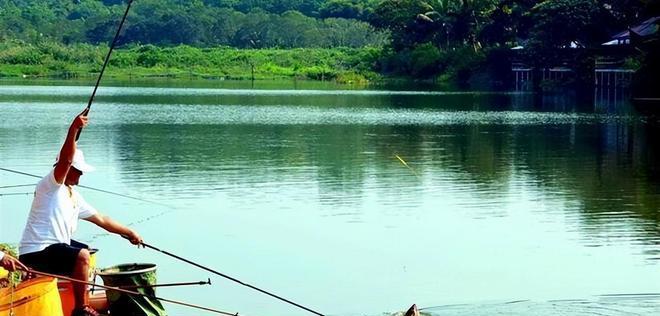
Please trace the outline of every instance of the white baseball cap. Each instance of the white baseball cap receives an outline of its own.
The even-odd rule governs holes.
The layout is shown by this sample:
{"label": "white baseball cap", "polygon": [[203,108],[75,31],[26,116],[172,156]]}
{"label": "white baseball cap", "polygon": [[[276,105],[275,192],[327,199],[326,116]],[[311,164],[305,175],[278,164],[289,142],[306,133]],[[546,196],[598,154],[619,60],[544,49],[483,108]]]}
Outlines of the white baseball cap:
{"label": "white baseball cap", "polygon": [[[78,170],[82,172],[90,172],[95,170],[95,168],[87,163],[85,162],[83,151],[79,149],[76,149],[71,166]],[[59,161],[59,153],[56,159],[56,162]]]}

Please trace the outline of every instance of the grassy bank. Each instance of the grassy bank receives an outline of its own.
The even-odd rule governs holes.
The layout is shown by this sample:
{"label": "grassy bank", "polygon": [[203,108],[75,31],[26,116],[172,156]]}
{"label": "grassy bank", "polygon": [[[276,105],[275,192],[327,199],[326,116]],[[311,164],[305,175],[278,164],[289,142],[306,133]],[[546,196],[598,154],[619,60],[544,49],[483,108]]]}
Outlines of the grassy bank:
{"label": "grassy bank", "polygon": [[[253,79],[257,80],[291,78],[319,80],[332,80],[342,83],[360,83],[378,79],[379,75],[372,70],[381,52],[379,48],[339,48],[325,49],[321,48],[305,49],[238,49],[225,47],[207,48],[197,48],[183,45],[174,47],[158,47],[149,45],[115,49],[110,64],[106,70],[105,76],[118,79],[145,78],[193,78],[224,79]],[[28,44],[17,42],[0,42],[0,77],[19,78],[83,78],[96,75],[100,70],[108,47],[79,44],[68,46],[52,43]]]}

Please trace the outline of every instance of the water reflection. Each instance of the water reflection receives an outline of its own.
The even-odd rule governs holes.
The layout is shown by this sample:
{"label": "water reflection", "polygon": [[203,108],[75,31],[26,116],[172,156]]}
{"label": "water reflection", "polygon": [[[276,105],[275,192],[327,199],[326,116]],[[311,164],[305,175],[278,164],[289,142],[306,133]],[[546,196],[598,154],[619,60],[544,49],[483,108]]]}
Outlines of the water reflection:
{"label": "water reflection", "polygon": [[[428,191],[444,181],[451,181],[452,190],[475,193],[475,199],[463,202],[475,209],[486,207],[504,215],[508,199],[519,187],[531,187],[542,195],[567,197],[579,201],[579,207],[566,216],[577,216],[581,229],[587,232],[584,243],[594,245],[610,242],[614,239],[642,244],[655,249],[660,241],[658,210],[660,197],[656,146],[648,139],[658,128],[642,124],[597,123],[593,124],[566,124],[547,126],[492,125],[476,126],[414,126],[278,125],[207,125],[125,124],[117,126],[113,142],[122,176],[155,192],[166,190],[173,182],[183,187],[174,194],[180,197],[192,197],[210,187],[244,186],[253,187],[261,183],[279,183],[283,186],[296,186],[311,183],[317,186],[320,203],[344,208],[357,207],[351,213],[360,212],[359,206],[367,191],[380,191],[386,197],[394,197],[396,204],[413,209]],[[421,177],[416,177],[394,159],[394,154],[402,154]]]}
{"label": "water reflection", "polygon": [[[276,91],[109,88],[105,96],[113,102],[131,100],[133,105],[121,103],[99,104],[95,112],[114,136],[110,139],[123,177],[158,192],[175,182],[186,184],[174,193],[177,198],[195,198],[208,187],[220,189],[234,185],[253,185],[257,182],[300,183],[311,180],[318,186],[320,203],[350,206],[359,205],[367,187],[376,181],[378,190],[401,189],[395,182],[404,181],[411,194],[383,193],[408,200],[414,208],[415,196],[442,181],[450,181],[461,190],[475,191],[480,197],[472,207],[478,207],[487,200],[492,210],[506,205],[500,197],[511,193],[511,186],[532,184],[544,194],[558,194],[579,198],[580,202],[580,219],[583,229],[590,232],[588,239],[611,236],[622,229],[631,234],[620,238],[650,245],[658,243],[658,205],[659,171],[654,162],[658,151],[650,136],[657,132],[657,125],[640,123],[633,117],[594,116],[590,113],[563,115],[583,108],[571,95],[548,95],[538,98],[530,94],[477,94],[424,92],[330,91],[319,90],[294,92]],[[36,94],[55,101],[79,99],[85,95],[87,87],[46,88],[9,86],[1,89],[3,100],[15,98],[44,108],[52,106],[33,102]],[[400,153],[413,163],[422,177],[405,176],[393,156]],[[3,129],[10,132],[21,124],[20,112],[12,113],[13,105],[2,103],[10,118],[3,122]],[[551,112],[543,114],[518,111],[534,109]],[[44,109],[41,113],[49,117],[58,112]],[[3,138],[2,148],[9,147],[8,138]],[[195,105],[177,105],[182,99]],[[216,186],[217,179],[228,179]],[[598,104],[594,111],[604,110]],[[287,106],[271,106],[283,102]]]}
{"label": "water reflection", "polygon": [[[581,297],[592,294],[653,292],[660,281],[657,268],[660,257],[660,174],[658,145],[654,140],[660,128],[625,110],[601,111],[593,103],[571,100],[573,96],[517,94],[420,93],[327,91],[285,93],[214,90],[199,94],[184,90],[169,94],[167,89],[116,88],[116,94],[101,96],[92,113],[92,123],[79,142],[100,172],[86,176],[85,184],[158,200],[177,207],[171,211],[97,195],[92,197],[101,207],[112,209],[121,206],[131,211],[116,214],[153,238],[183,253],[193,253],[211,266],[223,266],[260,284],[263,279],[302,301],[337,314],[348,313],[375,314],[417,302],[422,306],[456,302],[507,299]],[[40,174],[49,168],[71,116],[83,108],[85,88],[56,88],[47,93],[6,92],[23,88],[5,87],[0,88],[0,165]],[[17,240],[29,201],[1,198],[0,239]],[[248,314],[291,315],[290,311],[236,290],[222,288],[223,296]],[[162,262],[162,258],[125,252],[109,239],[98,238],[89,230],[80,234],[103,247],[108,260],[134,255],[142,260]],[[217,293],[172,292],[171,296],[217,302]],[[163,269],[183,278],[196,279],[200,276],[164,261]],[[20,176],[0,173],[1,184],[24,183]],[[334,289],[337,300],[325,300],[328,289]],[[264,265],[279,268],[278,273],[265,273]],[[471,304],[470,315],[478,315],[479,305]],[[519,310],[532,311],[539,307],[534,303]],[[17,211],[10,218],[3,213],[9,209]],[[337,283],[348,275],[354,276],[344,284]],[[408,169],[395,155],[407,161]]]}
{"label": "water reflection", "polygon": [[630,106],[627,106],[631,97],[630,87],[623,87],[617,86],[615,87],[598,87],[594,89],[594,108],[596,112],[603,113],[628,113],[632,112]]}

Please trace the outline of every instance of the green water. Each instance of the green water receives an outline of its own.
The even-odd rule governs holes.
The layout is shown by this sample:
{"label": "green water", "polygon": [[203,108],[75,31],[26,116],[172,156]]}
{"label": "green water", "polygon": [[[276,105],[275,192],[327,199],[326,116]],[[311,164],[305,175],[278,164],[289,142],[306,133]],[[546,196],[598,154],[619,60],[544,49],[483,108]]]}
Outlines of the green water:
{"label": "green water", "polygon": [[[439,315],[477,315],[507,312],[513,315],[533,315],[556,305],[555,300],[571,300],[562,312],[577,315],[573,300],[587,300],[586,311],[613,306],[622,313],[654,314],[660,307],[660,296],[639,296],[660,291],[660,181],[658,124],[637,115],[627,104],[577,101],[569,96],[536,97],[525,93],[454,93],[423,91],[368,90],[312,83],[226,83],[185,84],[114,83],[101,89],[79,144],[97,171],[83,176],[81,184],[156,201],[168,207],[81,189],[87,200],[104,212],[138,230],[149,243],[330,315],[375,315],[404,309],[414,302],[423,307],[442,306],[428,310]],[[43,175],[49,171],[72,117],[82,110],[92,89],[87,86],[62,86],[61,81],[28,87],[5,82],[0,88],[0,167]],[[161,296],[248,315],[307,315],[304,311],[149,250],[133,248],[126,242],[83,222],[76,236],[98,248],[100,267],[131,262],[157,263],[160,283],[213,280],[213,286],[158,289]],[[0,196],[0,241],[17,243],[32,199],[26,194]],[[36,179],[0,171],[0,186],[35,183]],[[166,305],[172,315],[203,315],[197,311]],[[0,194],[30,192],[31,187],[0,188]],[[603,294],[627,294],[623,300],[601,300]],[[487,304],[530,299],[527,304]]]}

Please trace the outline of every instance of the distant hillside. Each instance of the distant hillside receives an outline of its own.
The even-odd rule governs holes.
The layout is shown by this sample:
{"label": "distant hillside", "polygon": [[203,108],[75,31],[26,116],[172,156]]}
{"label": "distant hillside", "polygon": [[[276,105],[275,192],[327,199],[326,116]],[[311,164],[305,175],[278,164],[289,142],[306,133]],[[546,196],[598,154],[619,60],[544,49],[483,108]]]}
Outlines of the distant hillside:
{"label": "distant hillside", "polygon": [[[366,22],[373,6],[379,1],[368,0],[144,0],[134,0],[121,43],[146,44],[169,46],[184,44],[200,47],[227,46],[242,48],[313,48],[381,46],[387,42],[387,32],[376,30]],[[96,44],[110,42],[126,4],[124,0],[0,0],[0,40],[17,39],[31,44],[45,40],[66,44],[83,43]]]}

